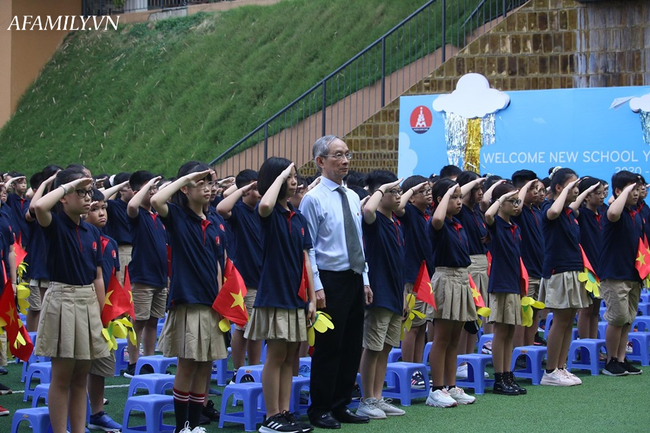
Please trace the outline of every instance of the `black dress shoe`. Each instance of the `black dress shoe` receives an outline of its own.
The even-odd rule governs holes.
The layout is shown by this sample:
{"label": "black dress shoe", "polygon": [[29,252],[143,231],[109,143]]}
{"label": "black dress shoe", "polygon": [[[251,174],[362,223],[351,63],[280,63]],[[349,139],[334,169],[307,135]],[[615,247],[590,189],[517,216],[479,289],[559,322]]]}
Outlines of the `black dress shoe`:
{"label": "black dress shoe", "polygon": [[344,410],[333,412],[333,415],[335,419],[342,423],[360,424],[369,422],[369,417],[364,415],[359,415],[352,412],[347,408]]}
{"label": "black dress shoe", "polygon": [[317,417],[310,417],[310,422],[312,426],[325,429],[341,429],[341,423],[335,419],[329,411]]}
{"label": "black dress shoe", "polygon": [[8,370],[4,367],[0,366],[0,375],[4,375],[8,374]]}

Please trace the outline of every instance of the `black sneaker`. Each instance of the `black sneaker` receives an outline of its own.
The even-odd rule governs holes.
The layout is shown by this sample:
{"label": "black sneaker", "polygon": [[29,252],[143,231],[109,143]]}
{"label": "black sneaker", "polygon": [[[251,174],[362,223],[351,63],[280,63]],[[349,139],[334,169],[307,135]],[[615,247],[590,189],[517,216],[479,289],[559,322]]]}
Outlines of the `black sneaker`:
{"label": "black sneaker", "polygon": [[267,418],[266,418],[262,424],[258,431],[261,433],[274,433],[278,432],[285,433],[301,433],[302,431],[300,427],[296,424],[292,423],[285,418],[284,414],[279,413],[275,415]]}
{"label": "black sneaker", "polygon": [[199,417],[199,425],[209,425],[211,422],[210,418],[209,418],[202,413],[201,413]]}
{"label": "black sneaker", "polygon": [[8,374],[8,370],[5,367],[1,366],[0,367],[0,375],[6,375]]}
{"label": "black sneaker", "polygon": [[134,362],[133,364],[129,364],[123,374],[123,376],[127,378],[132,378],[134,375],[135,377],[135,369],[136,365]]}
{"label": "black sneaker", "polygon": [[527,360],[526,356],[521,355],[517,357],[515,364],[515,370],[526,370],[527,366]]}
{"label": "black sneaker", "polygon": [[626,370],[629,375],[637,375],[642,374],[642,370],[637,368],[630,363],[626,357],[623,362],[620,363],[622,367]]}
{"label": "black sneaker", "polygon": [[547,346],[547,344],[546,340],[537,333],[536,333],[534,337],[534,345],[541,346]]}
{"label": "black sneaker", "polygon": [[351,399],[354,400],[360,400],[361,396],[361,390],[358,384],[355,384],[351,395]]}
{"label": "black sneaker", "polygon": [[153,367],[149,364],[144,364],[141,368],[139,373],[140,375],[147,374],[153,374],[154,372],[154,371]]}
{"label": "black sneaker", "polygon": [[618,360],[617,358],[611,358],[607,363],[602,371],[603,374],[611,376],[624,376],[629,374],[628,372]]}
{"label": "black sneaker", "polygon": [[13,391],[8,387],[5,385],[0,383],[0,395],[12,394]]}
{"label": "black sneaker", "polygon": [[219,421],[220,415],[219,411],[215,408],[213,401],[209,400],[208,399],[207,405],[203,407],[202,411],[202,415],[206,417],[211,421]]}
{"label": "black sneaker", "polygon": [[230,385],[238,383],[237,382],[237,372],[235,371],[232,378],[229,383]]}
{"label": "black sneaker", "polygon": [[411,386],[413,388],[423,390],[421,389],[425,389],[425,382],[423,376],[421,372],[418,371],[412,375]]}
{"label": "black sneaker", "polygon": [[242,376],[240,383],[249,383],[254,382],[254,378],[249,374],[244,374],[246,375]]}
{"label": "black sneaker", "polygon": [[310,432],[314,430],[314,428],[311,424],[303,422],[298,418],[297,414],[286,411],[287,412],[283,412],[284,417],[290,422],[296,425],[300,428],[302,433],[306,433]]}

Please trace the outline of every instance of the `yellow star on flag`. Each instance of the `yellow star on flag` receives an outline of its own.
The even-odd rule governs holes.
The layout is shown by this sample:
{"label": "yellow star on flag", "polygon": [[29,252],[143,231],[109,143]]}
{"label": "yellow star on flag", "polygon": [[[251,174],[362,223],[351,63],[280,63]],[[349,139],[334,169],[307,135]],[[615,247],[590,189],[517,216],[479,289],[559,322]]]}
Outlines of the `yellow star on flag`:
{"label": "yellow star on flag", "polygon": [[431,284],[431,282],[427,282],[428,285],[430,289],[430,293],[433,294],[432,282]]}
{"label": "yellow star on flag", "polygon": [[114,290],[112,290],[106,294],[105,300],[105,304],[111,306],[112,306],[112,302],[111,304],[110,299],[111,296],[114,292]]}
{"label": "yellow star on flag", "polygon": [[645,265],[646,264],[645,259],[645,255],[639,252],[638,257],[637,255],[636,261],[643,265]]}
{"label": "yellow star on flag", "polygon": [[476,288],[472,287],[471,286],[472,295],[474,299],[478,300],[480,298],[480,294],[478,292]]}
{"label": "yellow star on flag", "polygon": [[244,303],[244,299],[241,290],[241,288],[238,293],[230,293],[233,298],[233,302],[230,308],[235,308],[233,307],[239,306],[243,311],[245,308]]}
{"label": "yellow star on flag", "polygon": [[15,309],[12,305],[8,311],[8,317],[10,321],[10,325],[11,324],[15,322]]}

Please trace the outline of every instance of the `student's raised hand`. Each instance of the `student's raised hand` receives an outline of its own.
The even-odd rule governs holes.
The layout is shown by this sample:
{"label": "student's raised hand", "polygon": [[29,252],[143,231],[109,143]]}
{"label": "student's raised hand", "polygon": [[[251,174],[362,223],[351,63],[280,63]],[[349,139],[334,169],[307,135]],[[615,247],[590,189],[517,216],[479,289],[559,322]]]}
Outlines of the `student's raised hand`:
{"label": "student's raised hand", "polygon": [[453,193],[455,192],[459,185],[455,184],[451,186],[450,186],[446,192],[444,198],[450,198]]}
{"label": "student's raised hand", "polygon": [[257,180],[246,185],[241,188],[242,193],[245,194],[254,189],[257,188]]}
{"label": "student's raised hand", "polygon": [[149,189],[162,179],[162,176],[156,176],[148,181],[146,185],[147,187],[147,189]]}
{"label": "student's raised hand", "polygon": [[318,176],[311,184],[307,186],[307,191],[309,191],[319,184],[321,180],[321,176]]}
{"label": "student's raised hand", "polygon": [[295,164],[292,162],[291,162],[288,167],[284,169],[280,175],[283,179],[288,179],[291,173],[291,171]]}
{"label": "student's raised hand", "polygon": [[573,181],[566,185],[565,189],[570,189],[576,187],[576,186],[580,181],[582,179],[575,179],[577,180]]}
{"label": "student's raised hand", "polygon": [[[235,182],[235,177],[230,176],[219,181],[218,180],[218,185],[221,186],[227,187],[231,185]],[[213,171],[212,171],[213,173],[215,172]]]}
{"label": "student's raised hand", "polygon": [[398,180],[381,185],[379,188],[382,192],[386,192],[391,190],[392,188],[397,187],[399,186],[403,179],[398,179]]}
{"label": "student's raised hand", "polygon": [[626,194],[626,195],[630,193],[633,189],[637,187],[637,184],[633,183],[627,185],[623,190],[621,194],[621,195]]}
{"label": "student's raised hand", "polygon": [[19,181],[22,180],[26,180],[26,177],[24,176],[16,176],[18,177],[13,177],[9,179],[6,183],[6,186],[9,187],[14,183]]}
{"label": "student's raised hand", "polygon": [[203,171],[190,173],[184,176],[187,182],[185,183],[189,186],[194,187],[199,180],[203,179],[210,174],[210,170],[205,170]]}
{"label": "student's raised hand", "polygon": [[93,179],[89,177],[85,177],[83,178],[79,178],[72,181],[67,184],[71,187],[68,190],[69,193],[78,188],[82,188],[93,185]]}
{"label": "student's raised hand", "polygon": [[51,185],[54,181],[56,177],[57,173],[54,174],[44,181],[45,185]]}
{"label": "student's raised hand", "polygon": [[370,195],[365,196],[360,202],[360,207],[363,212],[363,210],[366,204],[370,198]]}
{"label": "student's raised hand", "polygon": [[519,192],[519,190],[514,190],[512,191],[511,191],[502,195],[499,199],[499,203],[502,204],[508,199],[512,197],[517,195]]}
{"label": "student's raised hand", "polygon": [[427,181],[425,181],[417,185],[412,188],[413,192],[413,194],[424,193],[424,192],[429,186],[429,182]]}
{"label": "student's raised hand", "polygon": [[599,182],[591,186],[585,191],[587,194],[587,195],[591,193],[602,184]]}

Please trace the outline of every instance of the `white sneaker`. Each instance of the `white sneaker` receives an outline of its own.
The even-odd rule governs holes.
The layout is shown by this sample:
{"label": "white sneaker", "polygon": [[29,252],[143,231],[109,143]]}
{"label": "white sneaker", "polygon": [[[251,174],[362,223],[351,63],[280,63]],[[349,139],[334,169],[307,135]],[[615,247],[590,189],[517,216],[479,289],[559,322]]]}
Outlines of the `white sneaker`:
{"label": "white sneaker", "polygon": [[189,423],[187,420],[186,422],[183,429],[182,429],[178,432],[175,433],[192,433],[192,431],[189,427]]}
{"label": "white sneaker", "polygon": [[541,385],[556,386],[574,386],[574,381],[566,377],[559,369],[555,369],[552,373],[548,373],[545,371],[542,378],[540,383]]}
{"label": "white sneaker", "polygon": [[467,379],[468,377],[468,368],[467,364],[462,364],[457,368],[456,377],[459,379]]}
{"label": "white sneaker", "polygon": [[559,369],[559,370],[568,380],[572,381],[574,385],[581,385],[582,383],[581,379],[569,371],[565,368],[563,369]]}
{"label": "white sneaker", "polygon": [[484,371],[484,378],[487,379],[490,377],[488,372],[486,371]]}
{"label": "white sneaker", "polygon": [[405,414],[405,411],[391,404],[392,399],[386,399],[382,398],[376,402],[376,407],[383,411],[386,416],[400,416]]}
{"label": "white sneaker", "polygon": [[201,426],[198,426],[191,430],[191,433],[207,433],[207,432],[205,428]]}
{"label": "white sneaker", "polygon": [[426,401],[426,406],[441,407],[446,408],[450,407],[454,407],[458,404],[456,400],[451,397],[449,393],[446,389],[440,389],[442,390],[431,391]]}
{"label": "white sneaker", "polygon": [[476,398],[465,393],[463,389],[458,387],[452,387],[448,392],[451,397],[459,404],[464,405],[473,404],[476,400]]}
{"label": "white sneaker", "polygon": [[367,416],[371,419],[386,419],[386,414],[383,410],[379,408],[377,404],[379,400],[372,398],[366,398],[361,401],[359,405],[356,413]]}

